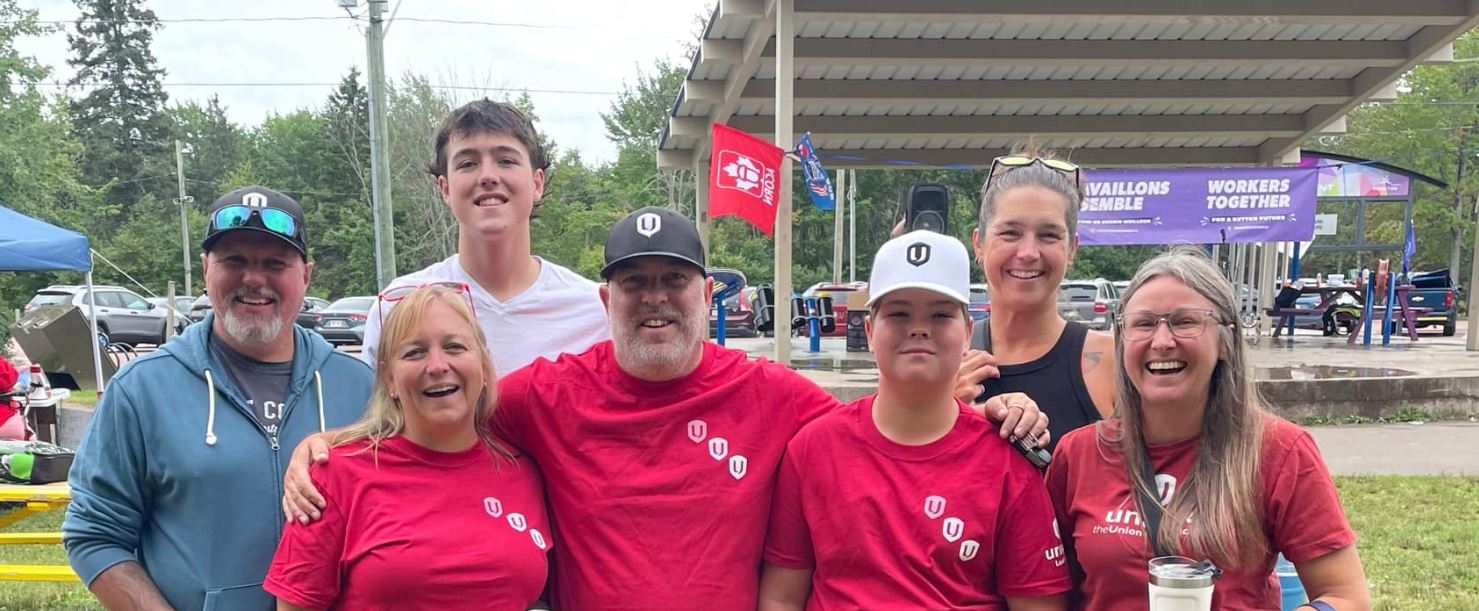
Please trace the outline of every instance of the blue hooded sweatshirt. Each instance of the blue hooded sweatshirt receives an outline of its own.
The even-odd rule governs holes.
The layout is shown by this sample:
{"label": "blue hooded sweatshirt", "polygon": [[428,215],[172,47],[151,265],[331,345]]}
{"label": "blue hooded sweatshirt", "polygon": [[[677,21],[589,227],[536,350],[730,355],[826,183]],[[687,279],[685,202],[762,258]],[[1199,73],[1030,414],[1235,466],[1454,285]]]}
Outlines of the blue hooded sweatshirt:
{"label": "blue hooded sweatshirt", "polygon": [[207,347],[214,316],[208,316],[153,353],[128,364],[113,378],[87,427],[69,475],[73,496],[63,524],[63,540],[71,566],[89,587],[99,574],[122,561],[138,560],[172,607],[179,610],[266,610],[274,608],[274,598],[261,587],[286,520],[280,508],[283,477],[292,449],[309,434],[346,425],[361,417],[372,387],[372,372],[364,362],[334,349],[318,335],[294,325],[295,342],[292,372],[277,437],[271,436],[257,423],[244,396]]}

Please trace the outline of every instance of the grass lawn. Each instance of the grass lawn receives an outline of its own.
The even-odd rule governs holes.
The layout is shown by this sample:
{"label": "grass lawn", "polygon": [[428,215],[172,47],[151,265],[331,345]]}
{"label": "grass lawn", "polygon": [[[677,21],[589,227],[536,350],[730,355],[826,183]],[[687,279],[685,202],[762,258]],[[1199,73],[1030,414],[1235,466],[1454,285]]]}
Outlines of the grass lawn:
{"label": "grass lawn", "polygon": [[[1359,547],[1377,611],[1479,610],[1479,479],[1452,477],[1336,477],[1349,518],[1360,537]],[[79,584],[0,582],[0,611],[102,609]],[[60,546],[12,546],[0,550],[0,563],[41,564],[66,563]],[[29,518],[9,527],[8,531],[54,531],[60,528],[61,512],[50,512]]]}

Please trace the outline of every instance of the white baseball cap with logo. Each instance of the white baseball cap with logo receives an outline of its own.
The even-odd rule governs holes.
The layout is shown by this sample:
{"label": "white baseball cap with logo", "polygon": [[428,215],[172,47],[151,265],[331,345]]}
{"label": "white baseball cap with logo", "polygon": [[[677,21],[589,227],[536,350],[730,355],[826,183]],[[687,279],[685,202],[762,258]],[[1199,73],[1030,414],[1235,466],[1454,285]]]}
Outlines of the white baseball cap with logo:
{"label": "white baseball cap with logo", "polygon": [[939,293],[963,304],[969,304],[970,262],[968,251],[959,239],[928,230],[917,230],[892,239],[881,246],[875,256],[869,283],[869,298],[865,306],[870,308],[880,299],[890,293],[901,289],[920,288]]}

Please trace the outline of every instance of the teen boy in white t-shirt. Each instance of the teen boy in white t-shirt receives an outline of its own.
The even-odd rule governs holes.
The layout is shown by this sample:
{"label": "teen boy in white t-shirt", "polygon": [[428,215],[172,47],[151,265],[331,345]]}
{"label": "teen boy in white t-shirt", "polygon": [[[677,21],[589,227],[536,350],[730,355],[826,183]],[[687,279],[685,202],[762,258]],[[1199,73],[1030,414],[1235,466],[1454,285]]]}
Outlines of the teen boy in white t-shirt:
{"label": "teen boy in white t-shirt", "polygon": [[[553,358],[562,353],[578,353],[609,336],[609,329],[596,284],[561,266],[531,254],[529,220],[544,191],[547,160],[532,122],[514,106],[482,99],[463,106],[449,114],[435,138],[435,158],[428,171],[435,176],[443,199],[458,221],[458,253],[425,269],[397,278],[390,287],[411,286],[440,282],[463,282],[469,286],[476,315],[486,337],[498,375],[505,375],[541,357]],[[378,299],[367,320],[362,358],[374,368],[381,318],[394,304]]]}

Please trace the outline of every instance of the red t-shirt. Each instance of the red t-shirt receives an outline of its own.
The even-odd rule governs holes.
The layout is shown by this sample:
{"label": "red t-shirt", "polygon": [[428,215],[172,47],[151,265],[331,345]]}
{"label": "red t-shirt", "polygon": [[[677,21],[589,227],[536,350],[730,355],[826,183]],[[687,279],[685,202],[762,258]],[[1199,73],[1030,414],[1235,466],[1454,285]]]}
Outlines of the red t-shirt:
{"label": "red t-shirt", "polygon": [[332,449],[330,462],[311,467],[312,482],[328,501],[321,518],[306,526],[292,521],[286,526],[263,587],[270,593],[299,606],[320,609],[502,609],[522,611],[542,594],[548,572],[547,551],[555,545],[545,515],[539,472],[526,457],[512,463],[480,444],[465,452],[445,453],[427,449],[398,436],[381,443],[378,453],[358,451],[370,445],[364,440]]}
{"label": "red t-shirt", "polygon": [[[1147,564],[1152,555],[1123,463],[1104,458],[1119,456],[1118,445],[1106,446],[1097,440],[1097,427],[1089,426],[1069,433],[1060,441],[1046,478],[1059,521],[1071,535],[1068,543],[1083,610],[1143,610],[1148,596]],[[1297,563],[1311,560],[1354,544],[1355,536],[1343,514],[1336,489],[1314,441],[1306,431],[1283,419],[1267,416],[1260,459],[1260,484],[1264,534],[1271,549],[1256,570],[1226,570],[1214,587],[1213,609],[1279,609],[1280,587],[1273,570],[1278,552]],[[1200,437],[1149,448],[1158,486],[1169,500],[1193,468]],[[1097,425],[1118,428],[1118,420],[1108,420]]]}
{"label": "red t-shirt", "polygon": [[1037,597],[1067,592],[1071,587],[1051,505],[1039,472],[1000,439],[996,426],[960,404],[961,415],[947,435],[926,445],[906,446],[891,441],[878,430],[872,419],[873,395],[850,404],[804,428],[789,445],[780,470],[765,553],[766,561],[783,567],[814,570],[808,609],[1006,609],[1005,597]]}
{"label": "red t-shirt", "polygon": [[838,406],[836,399],[796,372],[778,364],[749,360],[744,352],[705,343],[701,365],[687,377],[664,383],[643,382],[623,372],[616,363],[611,342],[605,340],[579,355],[562,355],[556,362],[540,359],[500,380],[499,428],[537,461],[546,474],[550,508],[562,544],[555,550],[554,599],[564,609],[639,610],[663,609],[754,610],[759,568],[775,473],[786,444],[803,424]]}

